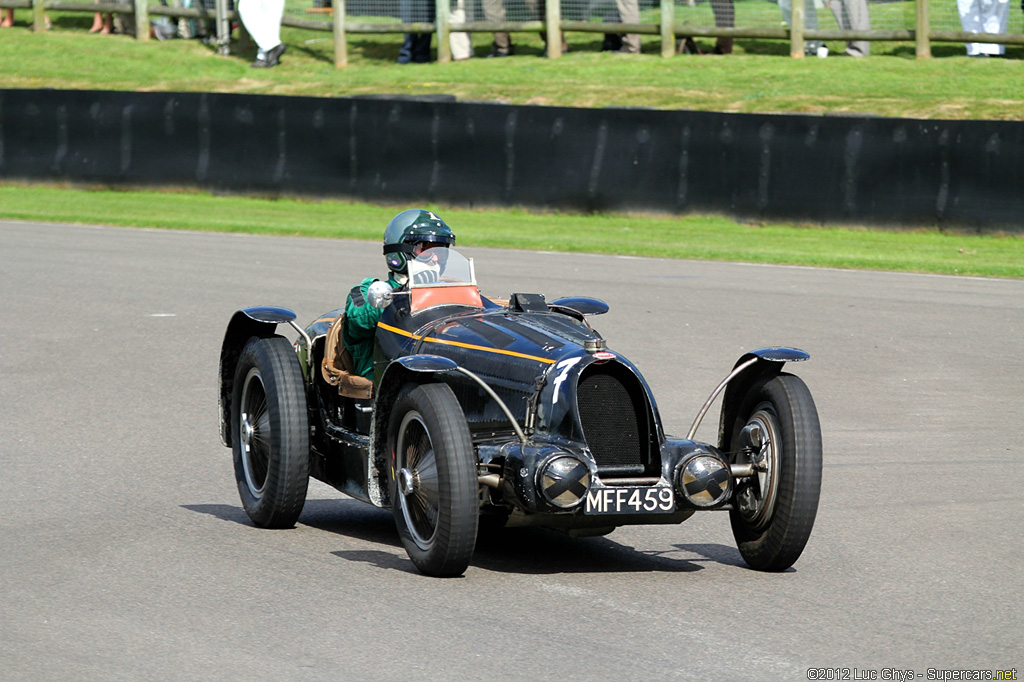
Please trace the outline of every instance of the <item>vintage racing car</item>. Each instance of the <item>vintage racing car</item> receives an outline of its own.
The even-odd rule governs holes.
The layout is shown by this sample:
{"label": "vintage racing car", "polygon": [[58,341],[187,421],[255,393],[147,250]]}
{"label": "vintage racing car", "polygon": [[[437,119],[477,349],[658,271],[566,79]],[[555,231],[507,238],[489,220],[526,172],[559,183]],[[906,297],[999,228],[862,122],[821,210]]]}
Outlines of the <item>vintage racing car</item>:
{"label": "vintage racing car", "polygon": [[[281,307],[255,307],[235,312],[226,330],[220,360],[220,440],[233,451],[237,483],[244,509],[257,527],[293,527],[303,507],[310,475],[367,504],[392,509],[403,544],[418,570],[433,576],[460,576],[470,564],[479,528],[534,524],[578,535],[599,535],[625,524],[678,524],[700,510],[728,510],[740,554],[751,568],[769,571],[787,570],[803,552],[816,515],[820,486],[822,447],[816,406],[803,380],[782,371],[785,363],[809,359],[804,351],[776,346],[745,353],[701,407],[685,439],[666,436],[652,392],[636,367],[609,347],[587,318],[609,310],[601,300],[579,297],[546,301],[542,295],[515,293],[506,301],[488,300],[478,289],[472,261],[453,249],[437,248],[409,262],[409,284],[396,292],[381,281],[369,286],[369,303],[383,310],[376,332],[373,379],[354,375],[343,341],[344,308],[324,315],[304,329],[295,324],[296,314]],[[714,400],[723,392],[717,445],[692,440]],[[277,332],[283,323],[299,334],[294,345]]]}

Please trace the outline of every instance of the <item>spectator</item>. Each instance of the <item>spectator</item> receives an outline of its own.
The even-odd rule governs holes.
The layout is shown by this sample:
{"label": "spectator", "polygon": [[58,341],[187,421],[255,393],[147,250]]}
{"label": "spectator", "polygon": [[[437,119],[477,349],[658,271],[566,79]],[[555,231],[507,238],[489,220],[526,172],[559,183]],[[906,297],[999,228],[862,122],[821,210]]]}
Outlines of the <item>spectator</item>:
{"label": "spectator", "polygon": [[[466,32],[450,32],[449,39],[452,59],[458,61],[472,57],[474,53],[470,34]],[[452,0],[450,19],[450,23],[463,23],[467,21],[472,21],[473,9],[473,0]]]}
{"label": "spectator", "polygon": [[[4,12],[4,18],[0,22],[0,27],[10,27],[14,26],[14,17],[12,8],[7,8]],[[48,16],[44,14],[46,30],[50,30],[52,27],[51,21]]]}
{"label": "spectator", "polygon": [[[546,22],[546,0],[525,0],[526,7],[528,12],[531,17],[537,17],[541,22]],[[563,53],[568,51],[568,48],[564,33],[561,33],[561,50]],[[544,56],[547,56],[547,35],[546,31],[542,31],[540,35],[545,44]]]}
{"label": "spectator", "polygon": [[[509,56],[515,52],[508,32],[495,32],[493,35],[493,43],[491,52],[486,56],[490,58],[503,57]],[[504,0],[482,0],[483,9],[485,20],[489,22],[506,22],[506,10],[504,4]]]}
{"label": "spectator", "polygon": [[[1006,33],[1008,29],[1009,11],[1009,0],[956,0],[963,30],[972,33]],[[1002,55],[1006,52],[1004,45],[996,43],[975,43],[966,44],[966,51],[968,56],[977,56]],[[1024,1],[1021,8],[1024,10]]]}
{"label": "spectator", "polygon": [[[428,63],[431,59],[430,46],[433,33],[406,33],[397,60],[397,64],[422,63]],[[399,13],[402,23],[427,22],[434,22],[436,18],[436,6],[434,0],[399,0]]]}
{"label": "spectator", "polygon": [[[735,11],[733,0],[710,0],[711,7],[714,15],[715,25],[717,27],[731,28],[735,27]],[[733,37],[718,37],[713,52],[715,54],[731,54],[733,50]]]}
{"label": "spectator", "polygon": [[[602,44],[602,49],[622,54],[639,54],[641,50],[640,34],[605,34],[605,39]],[[616,13],[611,18],[625,24],[640,24],[639,5],[639,0],[616,0]],[[606,16],[606,21],[610,18]]]}
{"label": "spectator", "polygon": [[[805,29],[818,30],[817,10],[818,0],[806,0],[805,5],[805,20],[804,25]],[[828,53],[828,49],[822,41],[814,40],[805,41],[805,54],[809,56],[827,57]],[[778,0],[778,4],[784,20],[787,26],[791,26],[792,5],[791,0]]]}
{"label": "spectator", "polygon": [[254,68],[271,68],[279,64],[286,47],[280,38],[280,30],[284,9],[284,0],[239,0],[238,11],[244,26],[258,47],[257,59],[250,65]]}
{"label": "spectator", "polygon": [[[870,22],[867,0],[828,0],[830,7],[838,25],[841,30],[870,30]],[[867,41],[860,40],[858,41],[847,41],[845,54],[856,57],[868,56],[871,44]]]}
{"label": "spectator", "polygon": [[[715,27],[731,28],[735,27],[735,11],[733,0],[709,0],[714,15]],[[682,37],[677,44],[677,52],[684,54],[702,54],[692,37]],[[716,54],[731,54],[733,50],[733,37],[719,36],[711,53]],[[788,24],[788,18],[789,10],[783,12]]]}
{"label": "spectator", "polygon": [[[870,24],[867,0],[826,0],[841,30],[870,30]],[[818,30],[817,9],[824,6],[820,0],[806,0],[805,5],[805,29]],[[869,55],[869,43],[865,41],[848,41],[845,54],[856,57],[862,57]],[[826,57],[829,51],[822,41],[812,40],[805,42],[805,54]],[[787,25],[791,25],[791,0],[778,0],[779,6]]]}
{"label": "spectator", "polygon": [[[87,31],[91,34],[95,33],[106,34],[112,33],[113,29],[113,15],[109,13],[105,14],[98,12],[94,13],[94,14],[92,27]],[[99,2],[101,0],[95,0],[95,2]]]}

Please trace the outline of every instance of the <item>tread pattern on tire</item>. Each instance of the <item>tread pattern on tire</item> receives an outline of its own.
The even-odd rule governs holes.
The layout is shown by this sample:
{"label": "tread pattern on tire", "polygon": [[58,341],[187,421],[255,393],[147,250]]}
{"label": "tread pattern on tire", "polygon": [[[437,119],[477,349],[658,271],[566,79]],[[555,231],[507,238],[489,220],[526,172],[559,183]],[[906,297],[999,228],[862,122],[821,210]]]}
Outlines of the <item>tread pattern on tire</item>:
{"label": "tread pattern on tire", "polygon": [[405,393],[393,410],[390,444],[395,448],[398,426],[409,409],[418,411],[426,424],[437,461],[440,499],[437,533],[430,547],[425,549],[418,547],[406,529],[398,489],[393,489],[394,515],[405,547],[413,562],[422,573],[438,577],[462,576],[468,566],[475,548],[478,526],[478,487],[473,447],[462,409],[449,386],[442,383],[427,383]]}
{"label": "tread pattern on tire", "polygon": [[292,528],[303,510],[308,486],[309,470],[309,436],[305,392],[301,372],[291,344],[281,336],[250,339],[243,349],[237,365],[232,410],[232,428],[237,432],[240,406],[241,384],[250,368],[257,367],[265,389],[271,426],[270,460],[263,494],[257,499],[251,494],[245,481],[238,438],[234,438],[235,467],[239,490],[245,510],[256,525],[265,528]]}
{"label": "tread pattern on tire", "polygon": [[782,571],[792,566],[803,552],[812,530],[819,501],[822,463],[822,450],[820,425],[814,401],[804,382],[795,375],[781,373],[754,386],[747,394],[732,433],[730,448],[735,444],[739,433],[754,406],[766,401],[773,404],[777,413],[783,443],[779,459],[779,485],[774,511],[767,527],[760,531],[752,530],[737,510],[730,511],[730,520],[741,555],[752,568],[765,571]]}

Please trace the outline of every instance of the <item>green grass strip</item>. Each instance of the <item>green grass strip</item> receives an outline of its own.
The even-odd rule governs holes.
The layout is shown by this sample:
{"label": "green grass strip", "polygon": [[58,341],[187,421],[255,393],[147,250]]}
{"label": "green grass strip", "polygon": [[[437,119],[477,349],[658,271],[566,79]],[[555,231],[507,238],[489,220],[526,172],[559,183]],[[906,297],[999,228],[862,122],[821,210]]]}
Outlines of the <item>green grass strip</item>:
{"label": "green grass strip", "polygon": [[[1024,236],[970,235],[921,230],[900,232],[850,228],[743,223],[717,216],[586,215],[502,209],[472,209],[427,205],[444,217],[457,233],[460,245],[485,247],[691,259],[1012,278],[1024,278]],[[390,217],[407,206],[328,200],[320,201],[219,196],[198,192],[118,191],[0,184],[0,218],[37,221],[379,241]]]}

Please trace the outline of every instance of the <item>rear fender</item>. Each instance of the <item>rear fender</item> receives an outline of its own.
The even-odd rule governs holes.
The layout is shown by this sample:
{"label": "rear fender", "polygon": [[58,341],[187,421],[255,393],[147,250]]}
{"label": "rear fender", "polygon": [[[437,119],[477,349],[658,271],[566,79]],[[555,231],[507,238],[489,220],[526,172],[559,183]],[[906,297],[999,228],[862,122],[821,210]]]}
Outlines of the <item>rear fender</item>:
{"label": "rear fender", "polygon": [[219,367],[219,405],[221,442],[228,447],[232,446],[230,427],[231,400],[235,370],[241,351],[251,337],[268,338],[275,335],[278,324],[292,322],[297,318],[295,313],[282,307],[260,306],[237,311],[230,320],[222,344]]}

